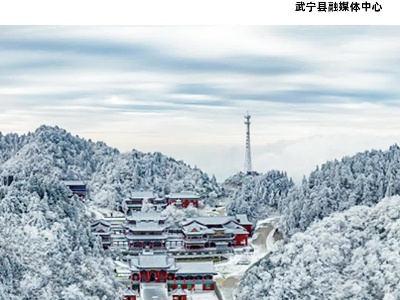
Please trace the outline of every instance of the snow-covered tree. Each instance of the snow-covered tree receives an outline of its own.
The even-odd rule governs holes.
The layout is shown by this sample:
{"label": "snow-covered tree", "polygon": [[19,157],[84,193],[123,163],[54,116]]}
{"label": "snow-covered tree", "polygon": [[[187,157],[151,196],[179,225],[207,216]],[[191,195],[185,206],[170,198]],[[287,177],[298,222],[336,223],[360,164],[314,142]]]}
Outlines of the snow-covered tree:
{"label": "snow-covered tree", "polygon": [[271,214],[279,214],[281,210],[281,204],[282,200],[288,193],[293,184],[292,180],[287,177],[286,173],[278,171],[271,171],[264,174],[248,174],[240,173],[233,176],[226,180],[223,185],[232,199],[227,208],[228,214],[233,215],[238,213],[243,214],[247,214],[250,220],[254,221],[259,220]]}
{"label": "snow-covered tree", "polygon": [[305,179],[301,185],[291,189],[287,197],[282,198],[280,210],[282,216],[279,226],[287,238],[296,232],[305,230],[313,221],[321,219],[337,211],[342,211],[356,205],[373,205],[377,203],[385,196],[400,195],[400,176],[398,171],[400,167],[400,148],[396,145],[390,147],[388,151],[379,151],[373,150],[360,153],[352,157],[346,157],[341,160],[329,161],[311,173],[308,179]]}
{"label": "snow-covered tree", "polygon": [[294,234],[288,243],[279,245],[276,251],[270,254],[255,265],[245,274],[236,291],[237,300],[244,300],[263,299],[267,300],[292,299],[400,299],[400,288],[398,284],[400,277],[400,271],[398,267],[400,263],[400,197],[396,196],[383,200],[374,207],[356,206],[343,212],[333,214],[319,221],[314,223],[303,232]]}
{"label": "snow-covered tree", "polygon": [[100,300],[105,296],[109,299],[119,299],[120,288],[114,277],[110,259],[105,257],[100,245],[90,232],[89,227],[90,220],[84,203],[76,198],[67,198],[68,192],[63,184],[51,177],[35,176],[24,178],[20,173],[17,180],[10,187],[1,187],[0,213],[0,299],[79,299]]}

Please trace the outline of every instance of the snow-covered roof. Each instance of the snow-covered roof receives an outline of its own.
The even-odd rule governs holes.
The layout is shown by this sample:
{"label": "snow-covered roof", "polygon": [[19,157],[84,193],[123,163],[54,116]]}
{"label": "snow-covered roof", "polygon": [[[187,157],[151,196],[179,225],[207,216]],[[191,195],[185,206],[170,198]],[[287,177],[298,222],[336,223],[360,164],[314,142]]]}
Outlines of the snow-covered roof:
{"label": "snow-covered roof", "polygon": [[112,225],[118,225],[116,224],[120,225],[121,224],[126,220],[125,217],[105,217],[104,219]]}
{"label": "snow-covered roof", "polygon": [[187,225],[192,222],[196,222],[206,226],[213,225],[223,225],[231,221],[235,221],[235,219],[234,217],[226,216],[222,216],[218,217],[199,217],[195,218],[187,219],[187,221],[183,223],[183,226]]}
{"label": "snow-covered roof", "polygon": [[170,256],[165,253],[160,253],[156,254],[148,249],[146,249],[136,257],[132,258],[130,266],[132,271],[137,271],[141,269],[167,269],[171,271],[176,271],[176,274],[216,274],[214,267],[213,261],[201,262],[182,262],[176,263],[175,257]]}
{"label": "snow-covered roof", "polygon": [[125,237],[129,240],[140,240],[138,241],[147,240],[164,240],[168,238],[168,236],[163,234],[159,235],[135,235],[129,234]]}
{"label": "snow-covered roof", "polygon": [[96,227],[100,225],[102,225],[104,227],[110,227],[110,223],[105,220],[101,219],[99,220],[97,220],[91,223],[91,227]]}
{"label": "snow-covered roof", "polygon": [[132,270],[141,269],[148,269],[152,268],[157,269],[168,269],[174,265],[175,261],[174,257],[168,255],[163,253],[158,254],[154,254],[154,252],[148,250],[144,250],[143,252],[139,254],[139,256],[131,259],[131,268]]}
{"label": "snow-covered roof", "polygon": [[154,197],[154,201],[165,201],[165,198],[160,197],[156,197],[155,199]]}
{"label": "snow-covered roof", "polygon": [[110,225],[110,226],[113,230],[117,231],[118,230],[123,230],[123,224],[121,223],[117,224],[119,223],[115,224],[116,223]]}
{"label": "snow-covered roof", "polygon": [[164,220],[167,218],[156,212],[133,212],[132,214],[127,216],[126,219],[139,222],[140,221],[153,221]]}
{"label": "snow-covered roof", "polygon": [[209,261],[205,261],[207,262],[180,262],[176,263],[178,270],[176,273],[177,275],[180,274],[212,274],[216,273],[215,271],[213,262]]}
{"label": "snow-covered roof", "polygon": [[187,295],[189,294],[187,290],[182,289],[180,285],[179,285],[177,289],[176,289],[171,292],[171,295]]}
{"label": "snow-covered roof", "polygon": [[126,237],[123,235],[114,235],[112,234],[111,236],[113,240],[113,242],[121,242],[126,241]]}
{"label": "snow-covered roof", "polygon": [[155,198],[156,195],[151,191],[147,191],[141,192],[135,191],[134,193],[133,191],[130,197],[132,199],[144,199]]}
{"label": "snow-covered roof", "polygon": [[64,180],[66,181],[62,181],[65,185],[70,186],[76,186],[85,185],[87,184],[83,181],[75,180]]}
{"label": "snow-covered roof", "polygon": [[236,218],[239,222],[240,224],[245,225],[252,225],[252,224],[248,219],[247,215],[245,214],[236,214]]}
{"label": "snow-covered roof", "polygon": [[164,231],[166,228],[167,227],[163,225],[159,225],[158,222],[150,222],[140,221],[142,222],[138,222],[134,225],[129,224],[124,226],[126,227],[133,231]]}
{"label": "snow-covered roof", "polygon": [[[188,223],[183,223],[182,228],[186,235],[195,234],[213,234],[217,231],[222,231],[225,233],[245,234],[248,233],[246,229],[239,225],[233,217],[201,217],[203,218],[190,219]],[[213,228],[212,225],[217,225],[218,227]]]}
{"label": "snow-covered roof", "polygon": [[129,269],[129,267],[128,263],[121,261],[115,261],[113,262],[116,267],[125,268],[125,269]]}
{"label": "snow-covered roof", "polygon": [[185,244],[190,244],[194,245],[199,244],[203,244],[207,242],[207,240],[205,239],[187,239],[186,241],[185,239]]}
{"label": "snow-covered roof", "polygon": [[191,233],[202,232],[208,229],[207,228],[207,227],[195,221],[193,222],[183,226],[183,230],[188,233]]}
{"label": "snow-covered roof", "polygon": [[248,232],[244,227],[240,225],[235,222],[232,221],[224,225],[225,229],[226,227],[227,229],[226,233],[228,230],[232,230],[232,232],[237,233],[247,233],[248,235]]}
{"label": "snow-covered roof", "polygon": [[129,289],[128,289],[122,294],[125,296],[139,296],[139,295],[136,291]]}
{"label": "snow-covered roof", "polygon": [[117,275],[122,276],[130,276],[131,273],[129,265],[127,263],[119,261],[114,261],[115,269]]}
{"label": "snow-covered roof", "polygon": [[177,199],[200,199],[200,196],[198,194],[190,192],[182,192],[180,193],[172,193],[165,196],[166,198]]}

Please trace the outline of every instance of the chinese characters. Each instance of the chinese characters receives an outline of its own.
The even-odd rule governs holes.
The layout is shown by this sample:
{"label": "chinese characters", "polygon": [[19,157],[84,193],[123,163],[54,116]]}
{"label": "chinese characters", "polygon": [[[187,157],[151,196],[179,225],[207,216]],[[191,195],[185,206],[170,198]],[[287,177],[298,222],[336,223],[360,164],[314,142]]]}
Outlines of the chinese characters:
{"label": "chinese characters", "polygon": [[362,11],[366,12],[370,11],[374,12],[378,12],[382,10],[382,6],[378,2],[372,3],[367,1],[361,2],[350,2],[346,1],[334,2],[308,2],[298,1],[295,5],[295,11],[312,12],[357,12]]}

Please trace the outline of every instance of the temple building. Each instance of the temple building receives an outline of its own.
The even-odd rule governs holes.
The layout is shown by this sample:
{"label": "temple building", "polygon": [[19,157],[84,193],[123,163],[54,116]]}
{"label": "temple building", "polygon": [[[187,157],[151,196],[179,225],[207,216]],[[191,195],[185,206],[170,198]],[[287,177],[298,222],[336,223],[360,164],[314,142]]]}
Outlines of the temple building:
{"label": "temple building", "polygon": [[168,237],[166,233],[167,226],[165,224],[166,218],[161,216],[161,214],[157,213],[146,213],[138,212],[140,213],[135,213],[126,217],[126,222],[123,226],[125,230],[125,236],[128,242],[129,249],[136,249],[140,250],[146,248],[151,248],[153,249],[158,248],[165,249]]}
{"label": "temple building", "polygon": [[71,193],[70,193],[69,197],[71,197],[74,195],[76,195],[81,198],[85,198],[87,194],[87,187],[85,182],[83,181],[79,181],[75,180],[73,181],[69,180],[71,181],[63,181],[64,184],[69,188]]}
{"label": "temple building", "polygon": [[129,265],[131,273],[131,279],[132,289],[135,290],[140,291],[140,283],[166,283],[169,291],[176,290],[179,286],[183,289],[200,291],[211,290],[215,289],[214,275],[216,275],[212,261],[202,262],[177,262],[175,258],[165,253],[155,253],[149,249],[144,249],[138,256],[131,259]]}
{"label": "temple building", "polygon": [[181,207],[186,208],[191,204],[195,207],[198,208],[199,206],[200,196],[197,194],[190,192],[183,192],[179,193],[172,193],[165,196],[166,202],[167,200],[168,205],[170,205],[174,203],[177,207]]}
{"label": "temple building", "polygon": [[138,212],[124,217],[112,218],[108,218],[94,222],[91,227],[93,233],[101,237],[104,249],[117,248],[135,253],[137,253],[146,248],[162,251],[167,250],[173,252],[198,252],[205,251],[232,252],[234,248],[243,247],[247,247],[249,235],[251,235],[252,226],[245,215],[230,216],[222,217],[201,217],[188,219],[173,225],[167,223],[167,219],[159,213],[153,212]]}
{"label": "temple building", "polygon": [[137,300],[137,299],[139,296],[138,292],[134,290],[128,289],[124,292],[122,300]]}
{"label": "temple building", "polygon": [[103,249],[108,250],[112,242],[111,237],[112,232],[111,229],[110,223],[104,220],[97,220],[91,224],[91,232],[97,234],[95,235],[100,236],[103,248]]}
{"label": "temple building", "polygon": [[156,198],[156,196],[153,192],[149,191],[145,191],[147,192],[134,192],[129,198],[124,200],[128,209],[128,212],[135,211],[140,211],[145,201],[151,202],[152,201]]}
{"label": "temple building", "polygon": [[249,233],[238,221],[231,217],[198,217],[190,220],[182,224],[182,229],[184,234],[185,244],[185,249],[201,249],[214,248],[217,250],[222,250],[234,247],[243,247],[248,246],[248,239]]}
{"label": "temple building", "polygon": [[187,290],[181,289],[183,288],[179,285],[177,289],[176,289],[171,292],[172,300],[187,300],[188,294]]}
{"label": "temple building", "polygon": [[12,175],[4,175],[6,176],[2,176],[2,179],[0,185],[1,183],[5,186],[10,186],[14,180],[14,176]]}
{"label": "temple building", "polygon": [[166,200],[165,197],[160,197],[155,193],[151,191],[147,191],[143,192],[133,192],[131,196],[127,199],[123,200],[125,203],[128,210],[127,212],[128,214],[133,211],[141,211],[146,202],[150,204],[154,207],[155,211],[162,211],[168,205]]}

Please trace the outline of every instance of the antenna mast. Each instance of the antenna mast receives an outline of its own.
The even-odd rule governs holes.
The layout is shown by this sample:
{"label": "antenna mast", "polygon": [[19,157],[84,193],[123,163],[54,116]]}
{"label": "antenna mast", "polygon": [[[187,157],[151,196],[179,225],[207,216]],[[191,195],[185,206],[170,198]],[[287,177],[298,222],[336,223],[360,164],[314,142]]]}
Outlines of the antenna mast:
{"label": "antenna mast", "polygon": [[248,173],[252,172],[251,154],[250,137],[250,119],[251,117],[247,111],[247,115],[243,117],[247,120],[243,123],[246,125],[246,143],[245,162],[245,171]]}

